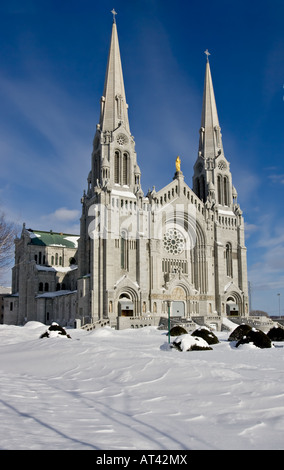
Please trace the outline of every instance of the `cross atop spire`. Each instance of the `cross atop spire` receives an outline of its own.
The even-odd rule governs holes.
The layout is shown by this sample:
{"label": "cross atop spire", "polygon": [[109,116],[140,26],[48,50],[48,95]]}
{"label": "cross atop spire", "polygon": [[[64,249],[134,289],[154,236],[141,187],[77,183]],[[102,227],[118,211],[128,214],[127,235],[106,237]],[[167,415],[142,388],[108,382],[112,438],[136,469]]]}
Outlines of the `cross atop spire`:
{"label": "cross atop spire", "polygon": [[207,48],[206,51],[203,52],[206,54],[207,58],[207,63],[209,60],[209,55],[211,55],[208,50]]}
{"label": "cross atop spire", "polygon": [[111,12],[113,15],[113,22],[116,23],[115,17],[117,14],[117,13],[114,8],[113,8]]}

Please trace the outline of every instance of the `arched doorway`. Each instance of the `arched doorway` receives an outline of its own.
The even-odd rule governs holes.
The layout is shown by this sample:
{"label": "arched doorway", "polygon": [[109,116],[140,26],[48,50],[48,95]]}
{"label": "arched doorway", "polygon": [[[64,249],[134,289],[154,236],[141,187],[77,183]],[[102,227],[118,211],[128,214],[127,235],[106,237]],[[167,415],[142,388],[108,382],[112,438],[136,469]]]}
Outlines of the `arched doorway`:
{"label": "arched doorway", "polygon": [[239,316],[239,308],[238,304],[236,300],[233,296],[229,296],[226,302],[226,315],[229,316]]}
{"label": "arched doorway", "polygon": [[118,315],[121,316],[131,317],[134,316],[134,305],[130,296],[128,293],[122,293],[119,298],[118,305]]}
{"label": "arched doorway", "polygon": [[173,289],[171,297],[172,297],[171,312],[171,316],[179,317],[183,317],[186,315],[185,314],[186,293],[182,286],[178,286]]}
{"label": "arched doorway", "polygon": [[185,305],[183,301],[173,301],[172,304],[171,312],[171,316],[178,317],[184,317],[185,315]]}

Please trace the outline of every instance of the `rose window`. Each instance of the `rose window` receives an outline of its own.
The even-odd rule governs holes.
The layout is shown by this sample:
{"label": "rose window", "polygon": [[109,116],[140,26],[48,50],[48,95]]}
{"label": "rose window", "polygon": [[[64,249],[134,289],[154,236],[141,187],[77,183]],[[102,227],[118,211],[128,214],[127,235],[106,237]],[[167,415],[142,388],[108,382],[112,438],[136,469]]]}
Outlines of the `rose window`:
{"label": "rose window", "polygon": [[117,137],[117,141],[120,146],[121,146],[125,145],[128,141],[127,137],[125,135],[121,134],[120,133]]}
{"label": "rose window", "polygon": [[225,170],[227,167],[227,165],[225,161],[223,160],[221,160],[218,164],[218,168],[221,170]]}
{"label": "rose window", "polygon": [[168,231],[164,234],[163,241],[164,247],[167,252],[171,254],[179,254],[183,252],[185,248],[185,241],[183,236],[178,230],[173,228],[173,229],[166,230]]}

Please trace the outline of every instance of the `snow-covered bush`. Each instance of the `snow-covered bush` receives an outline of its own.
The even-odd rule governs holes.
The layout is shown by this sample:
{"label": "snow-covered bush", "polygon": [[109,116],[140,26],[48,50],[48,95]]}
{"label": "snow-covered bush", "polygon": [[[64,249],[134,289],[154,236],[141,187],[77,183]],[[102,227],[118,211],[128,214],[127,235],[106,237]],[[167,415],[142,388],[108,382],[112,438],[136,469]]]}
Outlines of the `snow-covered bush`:
{"label": "snow-covered bush", "polygon": [[247,334],[246,336],[245,336],[236,343],[236,347],[240,346],[241,345],[251,343],[255,346],[262,349],[265,348],[271,348],[272,346],[271,340],[263,331],[252,328]]}
{"label": "snow-covered bush", "polygon": [[72,337],[68,334],[67,334],[66,330],[57,323],[55,322],[53,322],[46,332],[41,335],[40,338],[45,338],[45,337],[49,338],[58,337],[65,337],[70,338]]}
{"label": "snow-covered bush", "polygon": [[284,329],[280,327],[272,327],[267,334],[268,337],[273,341],[284,341]]}
{"label": "snow-covered bush", "polygon": [[192,336],[196,336],[201,338],[205,340],[208,344],[208,345],[220,343],[217,337],[208,327],[202,326],[195,330],[192,334]]}
{"label": "snow-covered bush", "polygon": [[187,351],[208,350],[212,350],[212,349],[205,340],[199,337],[195,337],[189,334],[185,334],[180,336],[179,336],[173,341],[172,346],[182,352]]}
{"label": "snow-covered bush", "polygon": [[228,339],[228,341],[238,341],[240,340],[249,333],[250,330],[251,332],[252,327],[246,324],[241,324],[233,330]]}
{"label": "snow-covered bush", "polygon": [[187,334],[187,331],[182,326],[178,325],[177,325],[173,327],[172,327],[170,331],[170,336],[179,336],[185,334]]}

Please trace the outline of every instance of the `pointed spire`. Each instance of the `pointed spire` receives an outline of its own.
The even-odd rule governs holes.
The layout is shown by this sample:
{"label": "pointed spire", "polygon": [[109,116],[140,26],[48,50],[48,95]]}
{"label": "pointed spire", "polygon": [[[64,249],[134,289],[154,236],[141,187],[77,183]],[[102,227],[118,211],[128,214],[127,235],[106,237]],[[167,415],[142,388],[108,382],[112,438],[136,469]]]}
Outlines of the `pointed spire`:
{"label": "pointed spire", "polygon": [[120,53],[117,29],[115,18],[116,12],[112,9],[113,19],[112,30],[109,53],[103,95],[101,101],[101,111],[100,122],[101,130],[106,131],[112,131],[123,124],[126,130],[130,131],[129,127],[128,114],[123,77]]}
{"label": "pointed spire", "polygon": [[210,67],[209,58],[210,53],[206,49],[205,53],[207,57],[204,86],[203,99],[200,134],[199,151],[204,158],[214,158],[223,150],[219,122],[215,98]]}

